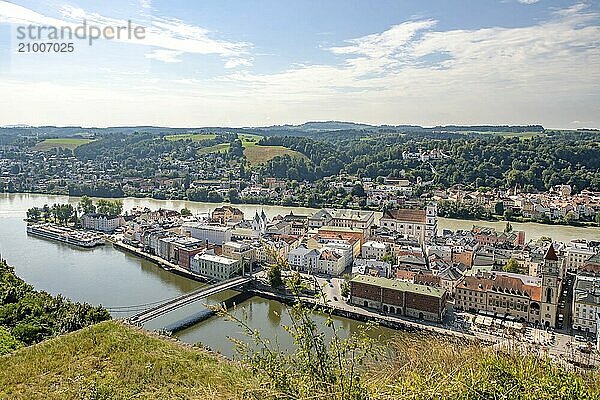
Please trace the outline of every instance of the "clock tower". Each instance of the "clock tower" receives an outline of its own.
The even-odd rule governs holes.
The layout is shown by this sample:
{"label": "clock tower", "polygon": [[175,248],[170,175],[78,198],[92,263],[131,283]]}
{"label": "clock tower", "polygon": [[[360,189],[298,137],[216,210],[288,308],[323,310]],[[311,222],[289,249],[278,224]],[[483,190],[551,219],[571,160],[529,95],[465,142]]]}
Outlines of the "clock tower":
{"label": "clock tower", "polygon": [[555,327],[557,307],[559,295],[559,259],[551,243],[545,254],[541,270],[542,280],[542,294],[540,314],[540,319],[543,326],[548,327]]}

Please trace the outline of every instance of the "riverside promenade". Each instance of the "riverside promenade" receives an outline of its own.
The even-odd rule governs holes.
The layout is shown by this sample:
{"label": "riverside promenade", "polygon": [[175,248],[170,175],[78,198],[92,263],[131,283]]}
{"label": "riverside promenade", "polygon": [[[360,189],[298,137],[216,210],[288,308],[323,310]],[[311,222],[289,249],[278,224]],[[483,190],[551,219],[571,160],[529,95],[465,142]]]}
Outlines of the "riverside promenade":
{"label": "riverside promenade", "polygon": [[214,282],[214,279],[194,273],[182,267],[155,255],[145,252],[139,248],[127,244],[119,240],[111,240],[111,241],[116,249],[126,252],[147,260],[155,264],[165,270],[173,273],[199,282],[208,283]]}

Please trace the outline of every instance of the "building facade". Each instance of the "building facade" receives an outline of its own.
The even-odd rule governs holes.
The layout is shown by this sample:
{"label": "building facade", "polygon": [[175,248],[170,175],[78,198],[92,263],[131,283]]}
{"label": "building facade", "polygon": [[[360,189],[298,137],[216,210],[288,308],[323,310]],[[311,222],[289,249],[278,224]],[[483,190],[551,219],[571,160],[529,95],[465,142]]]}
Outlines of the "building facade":
{"label": "building facade", "polygon": [[371,259],[382,260],[385,255],[388,248],[385,243],[373,241],[368,241],[363,244],[361,251],[362,258]]}
{"label": "building facade", "polygon": [[372,276],[360,275],[350,280],[350,303],[356,306],[376,309],[385,313],[411,317],[430,321],[441,322],[445,316],[446,308],[446,291],[440,288]]}
{"label": "building facade", "polygon": [[600,276],[582,273],[577,275],[575,281],[574,286],[572,310],[573,325],[573,329],[594,333],[598,333],[598,317],[600,314]]}
{"label": "building facade", "polygon": [[109,233],[114,231],[118,228],[125,225],[125,219],[121,216],[111,216],[103,214],[89,213],[81,216],[80,221],[83,228],[86,229],[95,230]]}
{"label": "building facade", "polygon": [[431,205],[422,210],[414,209],[385,209],[380,220],[380,226],[402,234],[414,237],[421,243],[427,242],[437,235],[437,206]]}
{"label": "building facade", "polygon": [[217,280],[225,280],[233,277],[241,273],[241,265],[240,261],[220,256],[209,254],[198,254],[192,257],[190,268],[191,271],[202,276]]}
{"label": "building facade", "polygon": [[192,237],[211,244],[221,245],[226,242],[231,241],[232,235],[232,229],[228,227],[200,224],[184,224],[182,227],[184,232]]}

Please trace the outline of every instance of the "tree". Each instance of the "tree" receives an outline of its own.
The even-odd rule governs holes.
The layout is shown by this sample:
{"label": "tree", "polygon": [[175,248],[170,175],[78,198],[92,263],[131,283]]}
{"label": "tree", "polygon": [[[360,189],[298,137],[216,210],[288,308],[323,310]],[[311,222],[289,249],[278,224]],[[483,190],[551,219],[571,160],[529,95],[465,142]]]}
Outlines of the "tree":
{"label": "tree", "polygon": [[239,203],[240,201],[239,193],[238,193],[237,189],[233,188],[228,191],[228,198],[230,203],[235,204]]}
{"label": "tree", "polygon": [[209,191],[207,201],[209,202],[218,203],[223,201],[223,199],[222,197],[218,192],[214,191]]}
{"label": "tree", "polygon": [[42,213],[42,212],[39,208],[35,207],[28,209],[27,212],[27,219],[29,220],[36,221],[36,222],[40,220]]}
{"label": "tree", "polygon": [[113,201],[101,199],[97,203],[97,212],[101,214],[105,214],[111,216],[116,216],[122,214],[123,204],[121,200],[117,200]]}
{"label": "tree", "polygon": [[113,216],[117,216],[121,214],[123,210],[123,204],[122,200],[114,200],[113,202],[112,200],[110,215]]}
{"label": "tree", "polygon": [[283,283],[281,271],[281,267],[278,263],[274,263],[270,268],[267,275],[267,278],[270,286],[276,288],[276,287],[280,287]]}
{"label": "tree", "polygon": [[600,212],[597,212],[595,216],[595,220],[598,226],[599,225],[600,227]]}
{"label": "tree", "polygon": [[101,199],[97,201],[97,212],[101,214],[109,214],[110,210],[110,202],[109,200]]}
{"label": "tree", "polygon": [[494,211],[496,215],[503,215],[504,213],[504,206],[503,202],[498,202],[495,204]]}
{"label": "tree", "polygon": [[511,273],[521,273],[522,269],[520,265],[516,259],[510,258],[504,266],[503,271]]}
{"label": "tree", "polygon": [[382,257],[382,261],[386,262],[391,265],[396,265],[397,261],[395,255],[390,252],[388,252]]}
{"label": "tree", "polygon": [[180,212],[182,217],[188,217],[192,215],[192,212],[187,208],[182,208]]}
{"label": "tree", "polygon": [[237,159],[243,157],[243,147],[242,142],[238,139],[237,138],[232,142],[230,143],[229,154],[232,158]]}
{"label": "tree", "polygon": [[362,197],[366,197],[366,194],[364,189],[362,185],[361,184],[357,184],[352,187],[351,194],[353,196]]}
{"label": "tree", "polygon": [[82,213],[85,214],[95,213],[96,212],[96,208],[93,203],[91,199],[87,196],[83,196],[80,200],[78,206]]}

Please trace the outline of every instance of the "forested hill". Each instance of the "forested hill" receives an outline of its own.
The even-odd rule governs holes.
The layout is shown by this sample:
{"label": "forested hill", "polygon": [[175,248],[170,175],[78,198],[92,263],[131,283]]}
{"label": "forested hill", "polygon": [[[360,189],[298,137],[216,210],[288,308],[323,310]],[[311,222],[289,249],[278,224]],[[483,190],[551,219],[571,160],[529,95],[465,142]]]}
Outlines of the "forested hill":
{"label": "forested hill", "polygon": [[531,134],[525,137],[495,134],[424,133],[365,135],[358,139],[318,140],[307,137],[273,136],[262,139],[259,143],[263,145],[280,145],[297,151],[307,156],[309,160],[286,157],[276,157],[261,167],[265,176],[301,180],[315,180],[342,172],[369,178],[403,176],[414,181],[418,178],[437,187],[447,187],[458,184],[473,188],[511,188],[517,186],[526,191],[535,190],[545,191],[557,184],[570,184],[577,192],[585,189],[600,190],[600,136],[594,132],[572,132],[565,133],[555,132]]}

